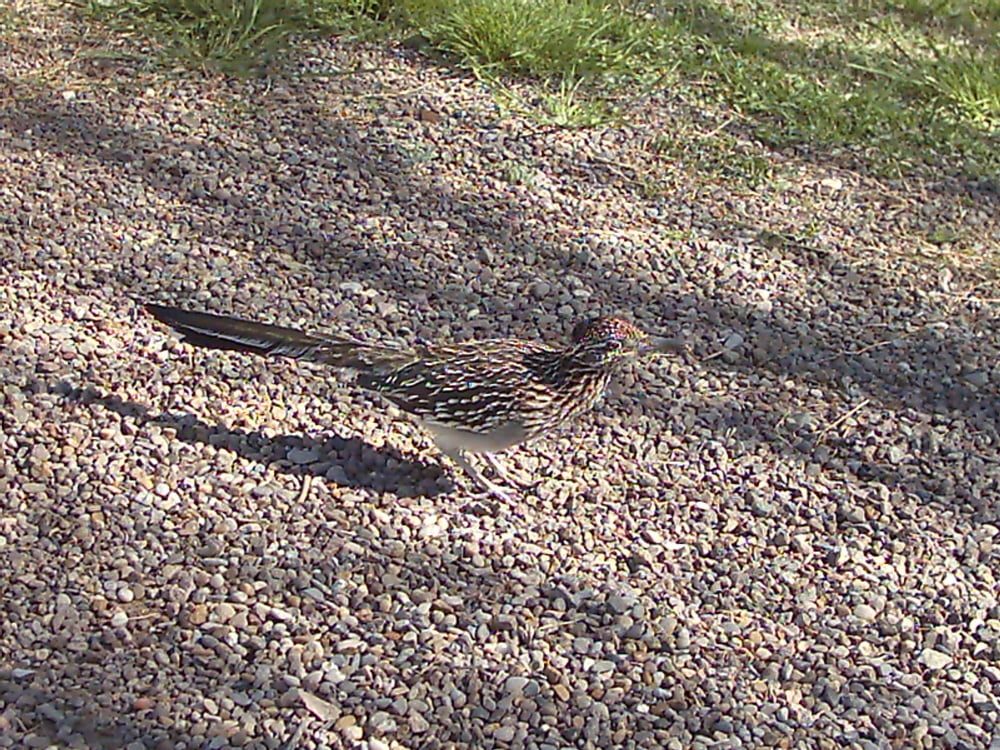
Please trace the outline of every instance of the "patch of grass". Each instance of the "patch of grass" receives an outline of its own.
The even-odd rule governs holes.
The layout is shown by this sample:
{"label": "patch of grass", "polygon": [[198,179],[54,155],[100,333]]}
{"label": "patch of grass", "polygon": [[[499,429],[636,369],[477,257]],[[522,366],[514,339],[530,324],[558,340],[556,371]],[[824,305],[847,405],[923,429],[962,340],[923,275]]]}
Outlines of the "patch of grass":
{"label": "patch of grass", "polygon": [[580,78],[561,77],[553,84],[541,90],[542,113],[541,120],[561,128],[588,128],[609,125],[620,120],[618,109],[594,92],[588,92],[583,87],[584,79]]}
{"label": "patch of grass", "polygon": [[775,176],[774,168],[766,152],[759,147],[739,139],[721,129],[713,132],[702,134],[680,130],[658,133],[650,139],[648,150],[652,153],[665,158],[681,168],[697,172],[704,180],[718,179],[736,183],[752,189],[771,182]]}
{"label": "patch of grass", "polygon": [[[636,24],[634,15],[596,0],[398,0],[395,10],[396,21],[416,33],[426,48],[450,58],[489,83],[501,108],[535,118],[544,123],[569,128],[603,126],[617,121],[619,111],[610,101],[609,92],[628,82],[635,82],[660,69],[675,32],[668,24]],[[514,94],[504,83],[504,77],[535,79],[537,96],[530,103]]]}
{"label": "patch of grass", "polygon": [[[994,0],[686,0],[464,0],[80,0],[96,12],[146,30],[165,40],[179,57],[199,65],[250,69],[284,46],[292,32],[321,33],[367,30],[419,41],[424,50],[444,56],[489,82],[500,107],[564,127],[596,127],[628,119],[629,99],[668,80],[672,92],[698,109],[734,110],[753,136],[772,146],[795,145],[813,153],[850,154],[884,173],[903,174],[927,164],[998,178],[1000,174],[1000,2]],[[726,159],[751,182],[765,178],[756,157],[741,153],[720,133],[714,146],[697,140],[679,144],[678,149],[722,175]],[[534,93],[514,95],[511,79],[534,82]]]}
{"label": "patch of grass", "polygon": [[511,160],[507,160],[501,164],[501,170],[500,175],[501,179],[510,184],[524,185],[529,187],[535,185],[538,180],[538,170],[525,162]]}
{"label": "patch of grass", "polygon": [[731,0],[673,6],[671,18],[702,35],[702,48],[684,56],[680,67],[687,79],[700,81],[706,97],[733,106],[753,124],[756,135],[775,146],[802,145],[813,151],[849,152],[868,161],[880,173],[904,174],[924,164],[955,166],[969,175],[1000,176],[1000,26],[996,0],[939,0],[935,3],[904,0],[905,10],[894,0],[873,0],[843,4],[825,0],[759,2]]}
{"label": "patch of grass", "polygon": [[489,87],[502,117],[514,115],[533,119],[542,124],[569,129],[608,126],[623,122],[623,107],[612,98],[613,87],[603,86],[599,81],[578,77],[553,77],[543,81],[534,80],[525,85],[515,85],[498,76],[480,75]]}
{"label": "patch of grass", "polygon": [[262,67],[279,52],[288,48],[292,34],[361,32],[370,30],[389,14],[393,5],[392,0],[69,0],[90,15],[104,21],[113,27],[157,39],[170,60],[196,67],[216,68],[232,72],[251,72]]}
{"label": "patch of grass", "polygon": [[1000,23],[1000,4],[993,0],[896,0],[892,2],[887,2],[883,7],[886,11],[911,24],[950,33],[987,39],[996,32],[997,27]]}
{"label": "patch of grass", "polygon": [[384,36],[386,30],[390,28],[396,13],[396,3],[392,0],[303,0],[307,5],[307,17],[304,30],[319,33],[348,34],[353,36],[374,37]]}
{"label": "patch of grass", "polygon": [[952,110],[958,119],[973,127],[995,132],[1000,131],[1000,54],[983,59],[973,49],[953,47],[944,49],[934,45],[934,59],[926,66],[917,66],[916,82],[928,90],[929,99],[938,101],[944,108]]}
{"label": "patch of grass", "polygon": [[85,11],[119,28],[131,30],[159,39],[173,58],[197,66],[215,67],[228,70],[251,69],[258,66],[281,48],[289,34],[301,26],[307,15],[305,4],[293,0],[84,0]]}
{"label": "patch of grass", "polygon": [[[550,0],[396,0],[396,19],[418,31],[429,47],[494,81],[513,75],[539,80],[539,105],[532,111],[543,121],[567,127],[603,126],[627,117],[627,110],[607,103],[665,72],[692,103],[734,107],[761,140],[775,146],[802,145],[813,151],[848,152],[869,162],[879,173],[904,174],[925,163],[957,165],[969,175],[1000,175],[1000,7],[995,0],[860,0],[847,4],[829,0],[681,0],[675,4]],[[760,165],[722,140],[708,159],[719,167],[731,157],[732,171],[745,174],[750,182],[761,179]],[[707,144],[688,142],[684,147],[704,154]]]}
{"label": "patch of grass", "polygon": [[516,74],[544,78],[559,77],[574,79],[629,73],[641,65],[658,59],[668,35],[666,27],[636,24],[634,17],[595,0],[402,0],[398,5],[403,21],[419,31],[433,48],[452,56],[465,66],[493,74]]}

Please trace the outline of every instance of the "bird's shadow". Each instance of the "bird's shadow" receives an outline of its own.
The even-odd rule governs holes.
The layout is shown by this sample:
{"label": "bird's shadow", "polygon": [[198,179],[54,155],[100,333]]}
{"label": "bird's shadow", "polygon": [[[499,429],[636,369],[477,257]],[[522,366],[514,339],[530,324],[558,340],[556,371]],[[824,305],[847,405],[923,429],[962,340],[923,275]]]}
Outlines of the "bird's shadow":
{"label": "bird's shadow", "polygon": [[443,473],[441,466],[408,458],[392,447],[372,445],[359,438],[327,433],[321,440],[306,434],[287,434],[270,436],[259,430],[248,431],[231,428],[223,424],[210,424],[189,413],[154,413],[145,405],[103,393],[92,387],[77,387],[66,381],[53,384],[52,391],[77,404],[96,404],[140,425],[153,424],[174,429],[178,440],[192,444],[199,443],[229,450],[249,460],[272,466],[279,472],[302,477],[315,476],[342,487],[365,488],[379,492],[390,492],[400,497],[435,497],[453,489],[449,480],[439,481]]}

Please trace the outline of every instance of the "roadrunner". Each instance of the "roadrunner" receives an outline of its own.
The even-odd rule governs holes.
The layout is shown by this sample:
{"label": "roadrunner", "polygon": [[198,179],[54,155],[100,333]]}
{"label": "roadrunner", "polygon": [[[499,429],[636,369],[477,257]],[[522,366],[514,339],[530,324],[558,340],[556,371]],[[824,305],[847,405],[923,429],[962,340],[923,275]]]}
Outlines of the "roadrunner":
{"label": "roadrunner", "polygon": [[294,329],[148,303],[145,308],[158,320],[176,330],[187,343],[201,347],[303,359],[353,372],[360,387],[381,395],[418,420],[432,434],[438,447],[458,464],[490,495],[507,500],[505,491],[482,475],[466,458],[465,453],[483,454],[500,479],[509,481],[491,454],[533,439],[560,426],[593,407],[624,360],[638,355],[681,348],[676,340],[653,337],[624,320],[606,317],[582,320],[574,328],[569,345],[558,347],[512,339],[487,340],[456,344],[420,345],[410,348],[364,342],[343,336],[310,334]]}

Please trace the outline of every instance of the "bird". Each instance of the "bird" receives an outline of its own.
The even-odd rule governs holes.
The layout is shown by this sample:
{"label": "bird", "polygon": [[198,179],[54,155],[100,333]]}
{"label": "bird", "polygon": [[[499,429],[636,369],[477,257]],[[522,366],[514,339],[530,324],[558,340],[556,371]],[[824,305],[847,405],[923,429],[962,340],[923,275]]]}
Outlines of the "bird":
{"label": "bird", "polygon": [[352,374],[357,385],[388,400],[428,429],[439,449],[461,467],[485,494],[505,502],[511,499],[506,489],[488,479],[466,458],[467,453],[482,455],[501,481],[511,481],[493,454],[538,438],[590,410],[606,391],[611,379],[626,361],[643,355],[684,349],[682,341],[649,334],[620,317],[596,317],[580,319],[573,328],[568,345],[560,346],[511,338],[486,339],[456,343],[419,343],[412,346],[367,342],[338,334],[319,334],[227,316],[146,302],[143,307],[157,320],[175,330],[187,344],[205,348],[294,358],[330,366]]}

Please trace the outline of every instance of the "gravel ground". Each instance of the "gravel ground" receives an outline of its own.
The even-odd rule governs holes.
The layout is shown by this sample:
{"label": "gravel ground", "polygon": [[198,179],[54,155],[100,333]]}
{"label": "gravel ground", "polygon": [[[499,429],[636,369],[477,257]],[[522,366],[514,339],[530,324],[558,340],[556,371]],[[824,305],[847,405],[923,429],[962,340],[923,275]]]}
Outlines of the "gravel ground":
{"label": "gravel ground", "polygon": [[[406,53],[332,40],[309,46],[291,72],[255,80],[167,73],[145,66],[140,49],[31,0],[0,43],[0,747],[145,748],[1000,748],[1000,606],[997,286],[986,271],[1000,243],[997,187],[947,176],[893,183],[848,167],[836,154],[770,153],[780,176],[757,190],[716,182],[650,151],[649,136],[686,121],[721,123],[668,97],[650,99],[631,128],[568,132],[505,116],[476,82]],[[645,328],[690,339],[692,351],[629,371],[594,415],[505,459],[539,484],[508,505],[478,503],[469,484],[402,415],[312,366],[190,350],[138,311],[136,297],[374,338],[462,339],[506,335],[563,340],[575,317],[592,311],[625,313]]]}

